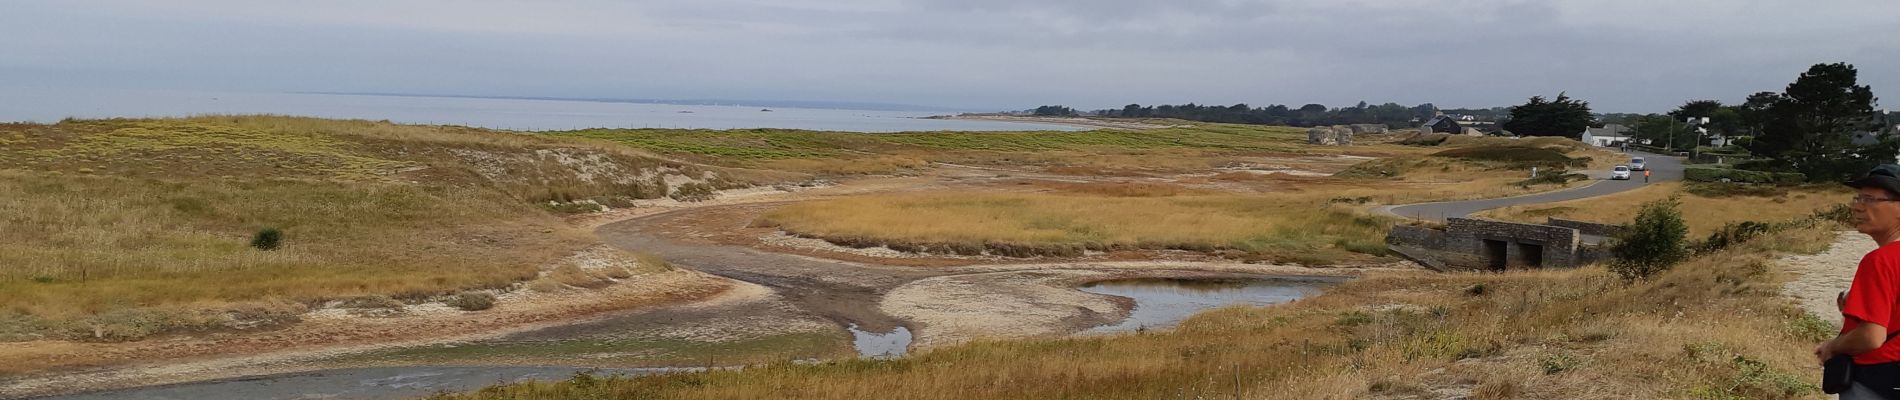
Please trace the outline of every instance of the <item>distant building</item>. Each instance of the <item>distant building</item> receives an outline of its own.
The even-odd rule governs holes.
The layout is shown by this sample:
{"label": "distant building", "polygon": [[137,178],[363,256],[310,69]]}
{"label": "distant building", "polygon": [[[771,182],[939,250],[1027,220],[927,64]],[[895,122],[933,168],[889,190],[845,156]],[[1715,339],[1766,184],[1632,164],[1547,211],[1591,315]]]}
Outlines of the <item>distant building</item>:
{"label": "distant building", "polygon": [[1601,147],[1606,147],[1628,142],[1631,140],[1630,134],[1632,130],[1624,125],[1616,124],[1608,124],[1601,128],[1587,127],[1585,131],[1580,134],[1580,141]]}
{"label": "distant building", "polygon": [[1465,127],[1458,122],[1455,117],[1444,115],[1437,115],[1427,121],[1420,127],[1422,131],[1432,133],[1465,134]]}

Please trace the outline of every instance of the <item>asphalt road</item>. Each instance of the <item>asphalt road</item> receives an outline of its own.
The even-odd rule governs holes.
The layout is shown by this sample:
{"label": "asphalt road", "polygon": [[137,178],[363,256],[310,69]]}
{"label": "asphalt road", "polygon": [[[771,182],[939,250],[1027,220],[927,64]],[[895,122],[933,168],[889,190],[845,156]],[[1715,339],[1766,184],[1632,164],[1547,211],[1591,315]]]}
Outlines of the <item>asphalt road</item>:
{"label": "asphalt road", "polygon": [[1591,178],[1596,180],[1592,184],[1577,188],[1515,197],[1446,202],[1412,204],[1383,208],[1385,212],[1396,216],[1442,223],[1448,218],[1464,217],[1477,212],[1497,208],[1520,205],[1559,202],[1601,196],[1636,189],[1649,184],[1682,179],[1683,166],[1680,158],[1632,151],[1631,155],[1645,158],[1646,166],[1653,171],[1648,183],[1644,182],[1640,172],[1633,171],[1631,181],[1608,180],[1608,171],[1593,171]]}

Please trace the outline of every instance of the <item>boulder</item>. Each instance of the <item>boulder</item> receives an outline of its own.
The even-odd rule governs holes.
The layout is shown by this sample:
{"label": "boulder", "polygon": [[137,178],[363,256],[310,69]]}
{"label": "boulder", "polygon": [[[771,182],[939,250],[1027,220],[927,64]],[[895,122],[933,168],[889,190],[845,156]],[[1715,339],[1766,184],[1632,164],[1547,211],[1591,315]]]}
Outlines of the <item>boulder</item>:
{"label": "boulder", "polygon": [[1331,134],[1333,138],[1333,142],[1338,145],[1351,145],[1354,133],[1349,126],[1337,125],[1330,127]]}
{"label": "boulder", "polygon": [[1315,145],[1337,145],[1336,136],[1333,135],[1331,129],[1326,127],[1313,127],[1308,130],[1308,143]]}

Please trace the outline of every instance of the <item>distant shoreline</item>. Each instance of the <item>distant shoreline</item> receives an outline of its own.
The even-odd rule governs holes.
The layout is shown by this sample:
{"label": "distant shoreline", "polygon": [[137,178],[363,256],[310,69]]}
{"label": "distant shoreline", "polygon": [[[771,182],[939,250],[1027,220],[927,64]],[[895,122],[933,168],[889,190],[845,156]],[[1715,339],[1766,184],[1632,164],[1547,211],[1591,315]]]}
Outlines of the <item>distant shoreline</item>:
{"label": "distant shoreline", "polygon": [[525,96],[436,94],[418,93],[352,92],[287,92],[293,94],[395,97],[510,100],[562,101],[609,103],[697,106],[726,106],[780,108],[797,108],[827,110],[843,110],[909,112],[940,112],[957,110],[953,108],[907,104],[833,101],[771,100],[725,99],[648,99],[626,98]]}
{"label": "distant shoreline", "polygon": [[954,116],[940,116],[924,117],[928,119],[964,120],[971,120],[1058,125],[1091,129],[1132,130],[1144,130],[1174,127],[1173,125],[1162,125],[1134,122],[1124,122],[1072,117],[1021,116],[1013,115],[987,114],[963,114]]}

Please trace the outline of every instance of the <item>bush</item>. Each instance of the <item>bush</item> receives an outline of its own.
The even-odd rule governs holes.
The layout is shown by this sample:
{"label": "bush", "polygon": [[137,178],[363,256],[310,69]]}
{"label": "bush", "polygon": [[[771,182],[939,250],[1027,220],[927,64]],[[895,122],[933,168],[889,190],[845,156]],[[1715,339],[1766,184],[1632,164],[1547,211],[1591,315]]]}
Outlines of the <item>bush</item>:
{"label": "bush", "polygon": [[273,228],[266,228],[257,232],[250,243],[251,246],[260,250],[271,251],[277,250],[281,247],[282,237],[282,233],[279,229]]}
{"label": "bush", "polygon": [[680,185],[672,191],[669,197],[675,200],[683,202],[696,202],[710,200],[717,196],[717,192],[711,185],[704,183],[693,182]]}
{"label": "bush", "polygon": [[1704,254],[1721,250],[1733,245],[1745,242],[1759,236],[1780,230],[1776,226],[1766,223],[1751,221],[1727,224],[1721,229],[1711,234],[1708,238],[1694,246],[1696,254]]}
{"label": "bush", "polygon": [[1528,167],[1535,166],[1552,167],[1587,166],[1589,158],[1573,158],[1565,155],[1562,151],[1550,148],[1523,146],[1472,146],[1442,151],[1433,154],[1431,156],[1463,159],[1473,161],[1504,163],[1514,167]]}
{"label": "bush", "polygon": [[1714,182],[1755,183],[1789,185],[1798,184],[1806,181],[1806,176],[1800,173],[1784,172],[1769,172],[1713,167],[1691,167],[1684,170],[1685,179],[1692,182]]}
{"label": "bush", "polygon": [[1680,202],[1673,196],[1667,199],[1645,203],[1632,223],[1624,230],[1611,250],[1614,258],[1609,268],[1626,279],[1646,278],[1670,268],[1688,256],[1684,241],[1689,230],[1678,209]]}
{"label": "bush", "polygon": [[1572,173],[1562,170],[1554,170],[1541,173],[1537,176],[1523,181],[1516,182],[1516,186],[1528,188],[1529,186],[1550,184],[1563,185],[1578,181],[1584,181],[1590,179],[1587,175]]}
{"label": "bush", "polygon": [[1794,172],[1793,167],[1784,161],[1771,159],[1761,159],[1741,162],[1734,164],[1733,168],[1740,170],[1758,171],[1767,172]]}
{"label": "bush", "polygon": [[462,292],[444,302],[445,304],[466,311],[477,311],[489,309],[493,307],[496,300],[495,296],[491,294],[480,292]]}
{"label": "bush", "polygon": [[1754,197],[1779,197],[1787,194],[1788,190],[1780,186],[1773,185],[1715,182],[1690,182],[1683,187],[1686,192],[1699,196],[1711,198],[1719,198],[1743,196]]}

